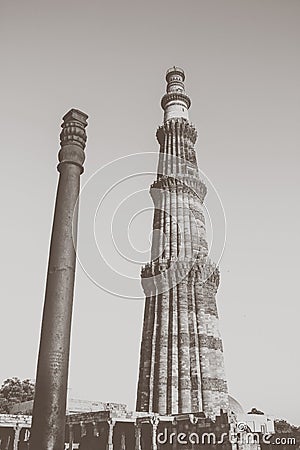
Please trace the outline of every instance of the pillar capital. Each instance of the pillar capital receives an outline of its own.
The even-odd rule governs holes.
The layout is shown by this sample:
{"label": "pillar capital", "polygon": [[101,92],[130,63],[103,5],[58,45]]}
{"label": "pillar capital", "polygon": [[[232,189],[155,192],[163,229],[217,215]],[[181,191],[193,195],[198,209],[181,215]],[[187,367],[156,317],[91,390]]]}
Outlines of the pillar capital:
{"label": "pillar capital", "polygon": [[72,109],[63,116],[62,130],[60,136],[60,141],[62,147],[66,145],[78,145],[84,150],[86,143],[87,138],[85,130],[87,123],[88,115],[81,111],[76,109]]}
{"label": "pillar capital", "polygon": [[58,169],[61,173],[61,167],[67,163],[76,165],[81,168],[81,174],[83,171],[83,163],[85,159],[84,149],[86,145],[87,137],[85,129],[87,124],[88,115],[77,109],[71,109],[63,118],[62,129],[60,136],[61,149],[59,153],[59,162]]}

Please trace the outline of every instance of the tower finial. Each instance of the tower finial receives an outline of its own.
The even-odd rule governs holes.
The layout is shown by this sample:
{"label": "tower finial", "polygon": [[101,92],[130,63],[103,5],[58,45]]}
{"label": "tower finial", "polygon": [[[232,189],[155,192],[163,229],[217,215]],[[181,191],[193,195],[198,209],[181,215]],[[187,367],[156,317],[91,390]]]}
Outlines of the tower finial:
{"label": "tower finial", "polygon": [[166,71],[166,77],[167,85],[166,92],[161,101],[161,105],[164,110],[164,122],[165,122],[174,117],[181,117],[187,120],[189,119],[188,114],[188,110],[191,104],[190,98],[185,94],[184,83],[185,77],[184,70],[178,67],[174,66]]}

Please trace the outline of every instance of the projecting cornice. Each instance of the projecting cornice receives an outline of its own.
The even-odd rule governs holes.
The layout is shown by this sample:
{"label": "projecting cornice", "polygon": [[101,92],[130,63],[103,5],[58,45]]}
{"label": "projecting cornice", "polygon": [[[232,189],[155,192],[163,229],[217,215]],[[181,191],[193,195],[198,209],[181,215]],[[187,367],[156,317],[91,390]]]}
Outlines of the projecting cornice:
{"label": "projecting cornice", "polygon": [[206,185],[199,179],[192,179],[188,180],[189,185],[183,180],[170,176],[162,175],[151,185],[150,192],[154,201],[156,196],[155,193],[155,189],[166,189],[171,192],[175,192],[179,193],[181,192],[190,194],[199,198],[202,204],[203,203],[207,190]]}
{"label": "projecting cornice", "polygon": [[164,110],[166,109],[167,105],[171,102],[178,102],[179,106],[182,102],[183,103],[186,105],[187,109],[189,109],[191,105],[191,101],[189,97],[185,94],[180,92],[170,92],[172,93],[167,93],[162,97],[161,101],[161,105]]}
{"label": "projecting cornice", "polygon": [[192,144],[195,144],[197,137],[197,132],[195,126],[190,123],[187,119],[181,118],[171,118],[158,128],[156,136],[160,145],[164,145],[165,136],[168,134],[175,134],[175,133],[181,137],[185,140],[190,140]]}
{"label": "projecting cornice", "polygon": [[[166,274],[168,278],[168,283],[172,283],[176,279],[176,284],[183,282],[195,282],[204,283],[217,290],[220,279],[219,268],[207,258],[198,258],[191,260],[186,258],[182,260],[173,261],[161,258],[151,262],[142,267],[141,274],[142,279],[147,278],[152,278],[156,277],[156,282],[159,280],[157,277],[161,275]],[[175,286],[168,286],[169,289]]]}

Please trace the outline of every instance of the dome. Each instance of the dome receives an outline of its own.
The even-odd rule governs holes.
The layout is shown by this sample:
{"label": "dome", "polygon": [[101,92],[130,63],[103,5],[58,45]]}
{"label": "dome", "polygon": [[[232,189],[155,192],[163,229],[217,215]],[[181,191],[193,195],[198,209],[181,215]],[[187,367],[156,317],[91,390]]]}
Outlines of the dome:
{"label": "dome", "polygon": [[233,396],[228,395],[229,405],[229,410],[237,415],[244,414],[246,414],[245,413],[242,406],[241,405],[237,400],[232,397]]}

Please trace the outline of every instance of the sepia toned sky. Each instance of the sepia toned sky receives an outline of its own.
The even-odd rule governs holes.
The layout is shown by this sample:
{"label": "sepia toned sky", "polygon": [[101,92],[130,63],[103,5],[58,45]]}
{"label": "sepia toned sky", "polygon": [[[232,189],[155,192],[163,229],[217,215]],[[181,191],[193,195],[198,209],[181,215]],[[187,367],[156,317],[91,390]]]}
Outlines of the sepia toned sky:
{"label": "sepia toned sky", "polygon": [[[1,234],[0,335],[1,349],[0,382],[8,377],[34,378],[36,365],[52,217],[58,176],[56,169],[61,118],[73,106],[89,114],[87,155],[82,182],[83,186],[102,165],[127,155],[159,151],[154,132],[163,120],[160,101],[165,89],[165,71],[175,64],[186,71],[186,90],[192,101],[189,117],[198,130],[197,153],[198,164],[218,193],[225,211],[227,226],[226,248],[220,262],[221,282],[217,298],[229,391],[247,411],[253,407],[300,425],[299,292],[300,216],[299,212],[300,70],[299,54],[300,34],[300,4],[298,0],[262,0],[114,1],[29,1],[2,0],[0,8],[1,85]],[[88,246],[91,236],[88,194],[81,199],[79,229],[79,258],[82,251],[85,262],[77,267],[69,385],[71,397],[126,403],[134,409],[144,301],[130,299],[115,280],[113,269],[107,277],[95,272],[93,282],[89,273],[93,258]],[[140,267],[148,258],[152,216],[149,212],[139,218],[129,233],[131,242],[142,253],[139,261],[126,265],[136,276],[136,289],[142,294],[139,279]],[[149,162],[149,174],[139,178],[133,188],[148,194],[139,200],[138,208],[151,207],[148,188],[155,175],[156,161],[154,157]],[[101,239],[101,225],[111,223],[114,211],[109,205],[97,215],[96,239],[110,255],[108,244]],[[105,168],[92,186],[94,198],[100,200],[100,191],[109,184],[111,173]],[[120,179],[131,174],[135,163],[126,158],[117,168]],[[125,219],[113,226],[117,237],[128,225]],[[114,193],[121,204],[125,189]],[[221,232],[216,221],[212,226],[216,235]],[[119,296],[108,293],[108,288],[119,290]],[[97,285],[105,281],[108,287],[106,292]],[[119,268],[119,260],[112,258],[111,264]]]}

